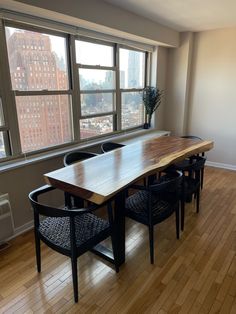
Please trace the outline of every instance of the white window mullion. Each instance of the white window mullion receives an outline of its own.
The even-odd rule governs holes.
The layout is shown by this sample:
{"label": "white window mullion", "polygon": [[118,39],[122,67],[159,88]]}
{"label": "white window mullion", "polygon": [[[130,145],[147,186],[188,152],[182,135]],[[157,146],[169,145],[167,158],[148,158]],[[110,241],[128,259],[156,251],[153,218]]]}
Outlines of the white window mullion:
{"label": "white window mullion", "polygon": [[115,55],[116,69],[117,67],[116,76],[116,109],[117,115],[116,119],[117,127],[117,131],[121,131],[121,99],[120,82],[120,73],[119,56],[119,46],[117,43],[116,48]]}
{"label": "white window mullion", "polygon": [[70,55],[71,65],[71,69],[72,89],[72,111],[73,127],[73,131],[74,139],[77,143],[80,139],[80,124],[79,122],[81,118],[81,114],[80,91],[79,76],[78,69],[75,59],[76,61],[75,42],[75,37],[71,35],[69,39]]}

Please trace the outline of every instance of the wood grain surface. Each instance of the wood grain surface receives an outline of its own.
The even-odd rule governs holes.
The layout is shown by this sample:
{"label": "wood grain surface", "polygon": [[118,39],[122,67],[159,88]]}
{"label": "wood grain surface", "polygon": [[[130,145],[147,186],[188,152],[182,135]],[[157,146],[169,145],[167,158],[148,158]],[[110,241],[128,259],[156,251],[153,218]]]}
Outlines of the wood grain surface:
{"label": "wood grain surface", "polygon": [[171,164],[193,154],[209,150],[213,148],[213,141],[205,141],[167,136],[154,139],[138,142],[98,156],[49,173],[45,174],[45,178],[47,183],[60,189],[83,198],[91,201],[97,204],[101,204],[106,201],[124,188],[138,179],[159,171]]}

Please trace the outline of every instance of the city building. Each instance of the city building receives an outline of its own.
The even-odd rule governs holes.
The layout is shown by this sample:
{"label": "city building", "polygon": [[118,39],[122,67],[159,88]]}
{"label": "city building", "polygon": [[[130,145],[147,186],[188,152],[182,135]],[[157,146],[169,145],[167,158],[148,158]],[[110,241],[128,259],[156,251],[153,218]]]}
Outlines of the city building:
{"label": "city building", "polygon": [[[8,28],[7,38],[7,42],[10,70],[12,86],[12,90],[27,91],[56,90],[64,90],[68,89],[68,77],[65,65],[58,64],[59,58],[52,50],[51,40],[49,36],[40,33],[23,30]],[[67,96],[61,95],[50,95],[44,96],[36,95],[28,96],[20,96],[16,97],[16,106],[18,115],[18,122],[21,140],[22,150],[24,152],[40,149],[40,148],[53,146],[62,143],[70,141],[72,137],[71,128],[71,113]],[[9,33],[12,29],[12,34]]]}

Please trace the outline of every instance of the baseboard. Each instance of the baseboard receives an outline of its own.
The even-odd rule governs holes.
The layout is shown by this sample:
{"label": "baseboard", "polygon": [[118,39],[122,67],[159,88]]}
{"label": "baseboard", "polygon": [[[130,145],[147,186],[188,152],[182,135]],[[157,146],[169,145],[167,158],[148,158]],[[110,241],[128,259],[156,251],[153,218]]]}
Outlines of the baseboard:
{"label": "baseboard", "polygon": [[14,229],[14,234],[9,238],[5,240],[8,241],[20,235],[21,234],[22,234],[27,231],[32,229],[34,225],[34,221],[33,220],[19,227],[15,228]]}
{"label": "baseboard", "polygon": [[234,165],[227,164],[214,162],[208,161],[207,160],[206,165],[209,166],[219,168],[221,168],[231,170],[236,171],[236,166]]}

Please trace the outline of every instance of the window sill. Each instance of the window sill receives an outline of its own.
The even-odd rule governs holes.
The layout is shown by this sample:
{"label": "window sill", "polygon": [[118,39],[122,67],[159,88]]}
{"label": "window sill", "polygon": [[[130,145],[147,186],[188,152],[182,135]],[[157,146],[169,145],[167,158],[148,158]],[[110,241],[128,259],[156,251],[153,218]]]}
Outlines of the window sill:
{"label": "window sill", "polygon": [[155,137],[171,135],[169,131],[161,131],[152,129],[146,130],[142,129],[140,130],[135,130],[135,131],[123,134],[104,137],[101,139],[91,140],[84,143],[68,146],[66,148],[55,150],[51,152],[42,153],[32,157],[28,157],[24,158],[16,159],[13,161],[9,161],[0,165],[0,173],[13,170],[17,168],[24,167],[28,165],[57,157],[64,156],[64,154],[70,151],[77,150],[87,150],[87,149],[101,144],[108,141],[114,141],[119,143],[128,144],[143,140],[147,140]]}

